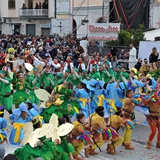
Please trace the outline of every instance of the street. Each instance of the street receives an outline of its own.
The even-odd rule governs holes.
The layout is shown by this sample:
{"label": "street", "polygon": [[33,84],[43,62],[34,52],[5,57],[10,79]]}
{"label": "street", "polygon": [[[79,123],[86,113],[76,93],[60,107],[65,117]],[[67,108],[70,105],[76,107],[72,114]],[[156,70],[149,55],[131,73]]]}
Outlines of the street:
{"label": "street", "polygon": [[[149,150],[145,148],[146,144],[146,142],[150,133],[150,128],[147,126],[140,125],[145,121],[145,117],[140,113],[136,112],[136,119],[138,124],[135,125],[135,129],[133,130],[132,139],[132,144],[135,148],[136,149],[131,151],[125,150],[123,146],[119,146],[116,151],[116,153],[115,155],[111,155],[106,152],[106,143],[102,148],[101,147],[102,151],[98,156],[90,156],[90,158],[84,158],[87,160],[160,160],[160,149],[158,149],[154,146],[156,146],[156,136],[154,139],[151,150]],[[7,145],[9,144],[4,144],[4,145],[6,149],[6,154],[11,153],[15,152],[13,151],[18,147]],[[9,132],[11,127],[9,124],[8,129],[8,134]],[[123,135],[123,131],[121,129],[119,133]],[[82,155],[84,155],[84,151],[83,150]],[[6,113],[6,117],[8,116]],[[97,151],[99,151],[98,149]]]}

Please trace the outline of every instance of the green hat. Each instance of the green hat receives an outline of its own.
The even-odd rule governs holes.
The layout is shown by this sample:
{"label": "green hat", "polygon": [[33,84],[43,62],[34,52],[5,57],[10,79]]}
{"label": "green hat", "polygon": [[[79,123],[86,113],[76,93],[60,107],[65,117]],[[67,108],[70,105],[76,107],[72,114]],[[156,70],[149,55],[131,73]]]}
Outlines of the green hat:
{"label": "green hat", "polygon": [[108,60],[105,62],[109,67],[110,65],[110,64]]}
{"label": "green hat", "polygon": [[82,73],[87,73],[87,70],[83,70]]}
{"label": "green hat", "polygon": [[5,74],[7,73],[3,70],[0,70],[0,74],[6,75]]}
{"label": "green hat", "polygon": [[71,73],[71,72],[68,68],[65,72]]}
{"label": "green hat", "polygon": [[33,71],[38,71],[38,68],[36,67],[34,67]]}
{"label": "green hat", "polygon": [[103,68],[103,64],[102,63],[98,66],[102,66]]}
{"label": "green hat", "polygon": [[63,74],[61,73],[57,73],[56,77],[59,79],[61,79],[63,76]]}
{"label": "green hat", "polygon": [[95,63],[95,66],[94,64],[92,68],[95,68],[97,71],[98,67]]}
{"label": "green hat", "polygon": [[122,69],[122,66],[120,65],[118,65],[117,68]]}

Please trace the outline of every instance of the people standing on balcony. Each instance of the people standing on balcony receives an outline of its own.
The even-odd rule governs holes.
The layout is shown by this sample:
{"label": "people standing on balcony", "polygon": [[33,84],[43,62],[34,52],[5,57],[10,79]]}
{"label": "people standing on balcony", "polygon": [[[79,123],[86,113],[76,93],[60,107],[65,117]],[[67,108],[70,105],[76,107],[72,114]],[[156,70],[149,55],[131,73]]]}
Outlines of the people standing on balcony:
{"label": "people standing on balcony", "polygon": [[35,6],[36,15],[38,15],[38,11],[39,7],[38,3],[36,3]]}
{"label": "people standing on balcony", "polygon": [[22,8],[23,12],[22,10],[22,14],[25,14],[26,5],[23,3]]}
{"label": "people standing on balcony", "polygon": [[42,6],[41,2],[39,2],[38,7],[39,11],[39,15],[43,14],[41,12]]}

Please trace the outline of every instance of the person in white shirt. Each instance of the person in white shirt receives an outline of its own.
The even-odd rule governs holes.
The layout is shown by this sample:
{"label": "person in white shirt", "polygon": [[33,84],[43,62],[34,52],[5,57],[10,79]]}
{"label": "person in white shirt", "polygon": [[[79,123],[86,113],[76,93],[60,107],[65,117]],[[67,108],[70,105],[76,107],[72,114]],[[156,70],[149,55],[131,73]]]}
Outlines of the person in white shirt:
{"label": "person in white shirt", "polygon": [[65,73],[65,72],[68,68],[71,72],[73,67],[74,68],[73,62],[71,60],[70,56],[68,56],[65,63],[63,72]]}
{"label": "person in white shirt", "polygon": [[59,73],[61,69],[61,64],[59,63],[57,58],[53,58],[55,59],[53,60],[51,65],[52,67],[52,73],[55,74]]}
{"label": "person in white shirt", "polygon": [[30,54],[35,54],[36,50],[34,46],[35,45],[31,45],[30,52]]}
{"label": "person in white shirt", "polygon": [[79,57],[78,60],[78,73],[83,73],[81,72],[85,70],[85,65],[81,57]]}
{"label": "person in white shirt", "polygon": [[134,67],[137,62],[137,58],[136,57],[137,51],[135,47],[134,48],[133,44],[130,44],[130,47],[131,49],[129,53],[129,69],[135,68]]}
{"label": "person in white shirt", "polygon": [[33,65],[35,66],[39,66],[40,65],[45,66],[45,64],[42,59],[43,58],[38,57],[40,56],[34,57],[36,56],[32,55],[31,56],[33,60]]}

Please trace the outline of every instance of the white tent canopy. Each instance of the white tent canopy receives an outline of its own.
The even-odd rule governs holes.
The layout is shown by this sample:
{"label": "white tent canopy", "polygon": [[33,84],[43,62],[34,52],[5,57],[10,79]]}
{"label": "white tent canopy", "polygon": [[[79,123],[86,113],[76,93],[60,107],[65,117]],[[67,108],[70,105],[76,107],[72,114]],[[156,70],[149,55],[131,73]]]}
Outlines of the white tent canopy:
{"label": "white tent canopy", "polygon": [[158,30],[155,30],[144,32],[146,40],[153,41],[155,40],[155,37],[160,37],[160,29],[156,29]]}

